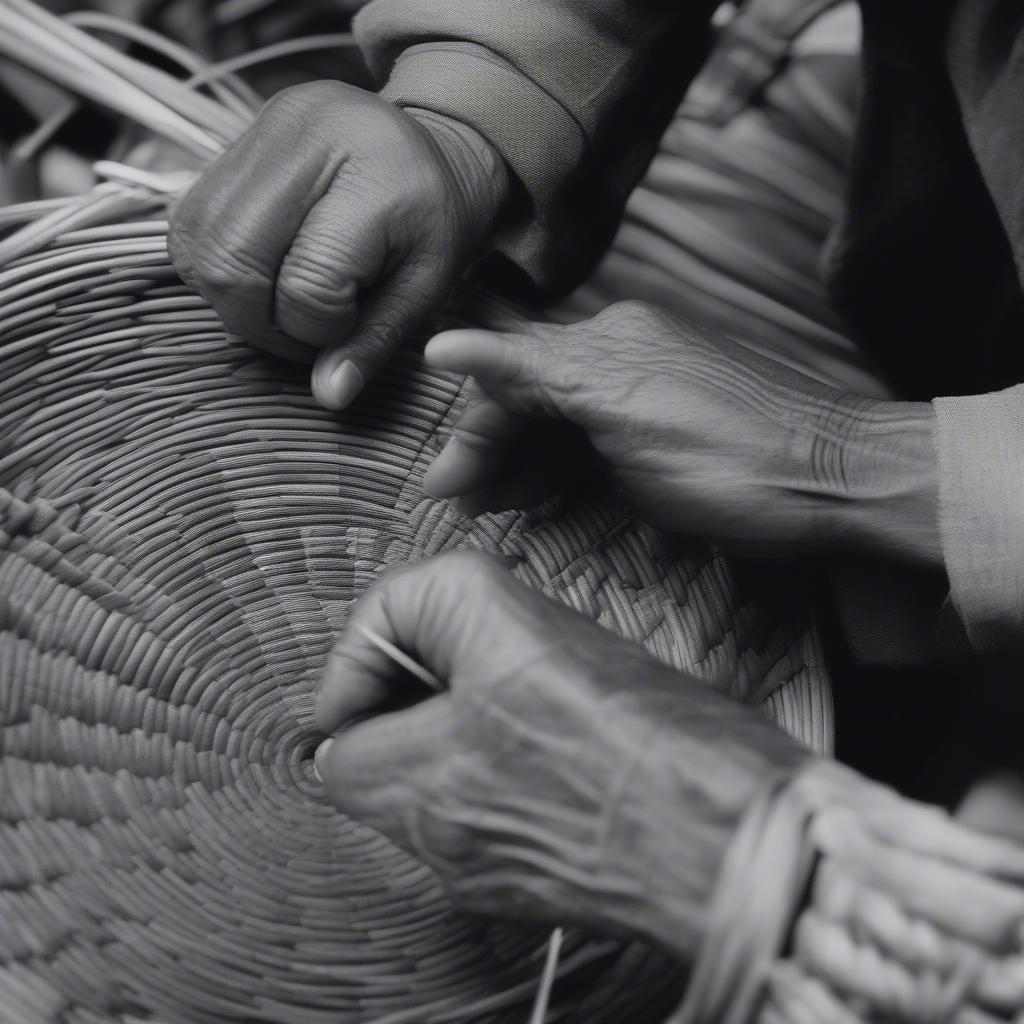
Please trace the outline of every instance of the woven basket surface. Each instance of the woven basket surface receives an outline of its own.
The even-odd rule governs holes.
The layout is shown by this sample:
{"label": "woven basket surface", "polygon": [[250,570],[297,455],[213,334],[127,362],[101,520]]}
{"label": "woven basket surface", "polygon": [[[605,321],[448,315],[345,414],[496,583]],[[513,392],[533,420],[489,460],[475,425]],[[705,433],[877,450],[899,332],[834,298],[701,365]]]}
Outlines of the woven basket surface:
{"label": "woven basket surface", "polygon": [[[7,1022],[256,1021],[309,1024],[524,1020],[543,955],[543,934],[457,915],[429,871],[372,831],[331,809],[312,773],[313,697],[323,660],[355,600],[385,569],[455,547],[479,547],[512,556],[517,576],[766,713],[818,750],[831,742],[831,707],[814,633],[785,605],[769,610],[741,601],[729,561],[701,543],[671,545],[607,498],[469,521],[421,493],[420,479],[459,403],[462,384],[406,356],[343,418],[315,407],[306,373],[227,338],[207,308],[176,282],[160,235],[135,228],[120,238],[119,264],[97,275],[92,261],[111,252],[89,235],[50,243],[45,272],[37,254],[24,255],[0,271],[0,1020]],[[678,992],[678,979],[662,960],[639,948],[571,934],[556,987],[554,1019],[651,1021],[661,1018]]]}

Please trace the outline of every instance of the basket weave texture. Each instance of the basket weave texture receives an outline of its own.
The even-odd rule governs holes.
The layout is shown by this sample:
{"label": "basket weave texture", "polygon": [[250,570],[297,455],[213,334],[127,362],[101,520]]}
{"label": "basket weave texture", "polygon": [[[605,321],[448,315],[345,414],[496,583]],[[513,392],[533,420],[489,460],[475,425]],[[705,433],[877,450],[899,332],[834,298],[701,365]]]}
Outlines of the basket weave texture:
{"label": "basket weave texture", "polygon": [[[164,197],[124,167],[130,184],[102,184],[91,197],[0,212],[0,229],[29,220],[28,232],[0,239],[0,1020],[3,1024],[262,1021],[284,1024],[521,1021],[536,986],[546,934],[467,918],[454,912],[430,872],[377,834],[329,807],[312,772],[314,691],[324,658],[358,596],[388,568],[461,546],[504,553],[522,579],[647,647],[657,656],[754,705],[817,750],[831,746],[831,703],[816,638],[796,603],[743,598],[729,560],[701,543],[670,544],[605,496],[469,522],[422,493],[420,481],[461,401],[462,382],[426,369],[415,354],[400,360],[344,418],[317,408],[308,391],[308,373],[230,339],[206,303],[181,285],[166,257]],[[646,950],[575,934],[567,937],[552,1020],[656,1022],[679,998],[679,976]],[[77,38],[24,2],[8,1],[39,41]],[[88,51],[124,70],[123,59],[79,38],[76,61]]]}
{"label": "basket weave texture", "polygon": [[[329,808],[311,771],[313,694],[322,662],[355,599],[385,568],[458,546],[480,547],[513,556],[518,575],[674,663],[763,706],[767,714],[820,750],[830,743],[828,692],[813,633],[792,617],[774,621],[739,600],[728,561],[700,543],[678,551],[608,500],[468,521],[422,494],[418,482],[459,402],[461,384],[408,357],[376,384],[351,415],[341,419],[314,406],[303,372],[227,339],[203,302],[175,283],[160,236],[125,229],[123,262],[97,283],[90,265],[105,229],[91,229],[48,244],[47,276],[39,274],[39,253],[21,256],[0,273],[0,754],[0,1021],[91,1021],[103,1020],[332,1022],[520,1019],[537,973],[543,937],[456,916],[428,871],[373,832]],[[602,942],[572,937],[564,964],[561,1000],[575,992],[575,1020],[614,1020],[638,979],[649,1020],[670,1007],[677,981],[658,959]]]}

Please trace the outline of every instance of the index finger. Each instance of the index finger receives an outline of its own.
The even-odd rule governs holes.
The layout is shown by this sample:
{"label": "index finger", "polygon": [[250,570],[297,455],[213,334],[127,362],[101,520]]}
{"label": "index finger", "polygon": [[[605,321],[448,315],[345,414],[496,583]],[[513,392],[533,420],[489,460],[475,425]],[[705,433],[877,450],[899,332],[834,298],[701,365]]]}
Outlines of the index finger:
{"label": "index finger", "polygon": [[411,702],[430,693],[386,648],[391,645],[446,684],[456,663],[468,663],[487,632],[480,623],[480,615],[489,615],[477,581],[485,574],[500,573],[496,562],[479,553],[462,552],[447,555],[392,574],[371,589],[356,608],[346,630],[326,663],[317,706],[317,719],[322,731],[329,735],[369,715]]}
{"label": "index finger", "polygon": [[501,475],[503,458],[522,434],[526,425],[523,417],[508,409],[478,386],[474,385],[445,448],[432,464],[423,479],[423,489],[433,497],[444,498],[474,493],[493,482]]}

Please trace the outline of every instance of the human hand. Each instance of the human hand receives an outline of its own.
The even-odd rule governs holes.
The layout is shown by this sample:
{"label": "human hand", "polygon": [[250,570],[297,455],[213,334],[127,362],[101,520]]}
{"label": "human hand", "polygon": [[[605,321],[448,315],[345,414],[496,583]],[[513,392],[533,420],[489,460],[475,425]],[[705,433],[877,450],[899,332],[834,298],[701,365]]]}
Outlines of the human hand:
{"label": "human hand", "polygon": [[509,187],[502,159],[474,129],[427,111],[403,111],[362,90],[326,80],[284,90],[266,104],[251,129],[204,173],[175,209],[168,244],[178,273],[210,301],[230,332],[284,357],[314,361],[313,390],[319,402],[332,409],[344,408],[396,350],[417,322],[440,301],[482,246]]}
{"label": "human hand", "polygon": [[[777,552],[825,543],[860,544],[902,557],[939,562],[941,557],[936,521],[937,487],[930,404],[884,402],[843,394],[725,338],[637,302],[617,303],[589,321],[568,325],[526,323],[504,331],[457,330],[438,335],[427,345],[426,360],[434,366],[474,376],[476,387],[449,443],[424,478],[424,489],[438,497],[460,497],[468,514],[512,506],[526,495],[537,501],[532,459],[548,460],[543,444],[524,450],[523,425],[543,420],[574,424],[584,432],[642,518],[667,531],[712,537],[745,550]],[[509,465],[523,467],[522,475],[509,477]]]}
{"label": "human hand", "polygon": [[1024,845],[1024,782],[1012,774],[998,774],[981,779],[970,788],[958,808],[957,816],[962,823],[980,832],[1003,837]]}
{"label": "human hand", "polygon": [[[645,936],[688,958],[699,944],[703,912],[723,855],[742,814],[758,794],[800,767],[810,755],[764,719],[653,659],[643,650],[520,583],[486,555],[465,552],[447,555],[388,576],[365,596],[327,665],[316,714],[322,731],[335,737],[319,748],[315,759],[329,799],[346,813],[370,824],[432,866],[457,904],[470,911],[552,923],[578,923],[618,934]],[[449,690],[414,703],[417,685],[359,631],[367,626],[408,653],[446,683]]]}

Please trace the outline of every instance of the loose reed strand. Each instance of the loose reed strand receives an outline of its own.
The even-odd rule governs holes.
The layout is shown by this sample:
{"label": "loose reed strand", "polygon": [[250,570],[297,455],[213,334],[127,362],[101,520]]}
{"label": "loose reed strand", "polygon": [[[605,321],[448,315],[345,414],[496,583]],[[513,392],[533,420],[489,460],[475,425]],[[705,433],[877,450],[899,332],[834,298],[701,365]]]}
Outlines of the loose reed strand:
{"label": "loose reed strand", "polygon": [[550,934],[545,961],[533,1009],[530,1017],[529,1024],[544,1024],[546,1018],[558,965],[563,938],[563,932],[561,928],[555,928]]}
{"label": "loose reed strand", "polygon": [[446,688],[444,683],[418,662],[392,643],[368,627],[360,623],[356,623],[353,628],[395,662],[420,681],[436,692],[444,692]]}
{"label": "loose reed strand", "polygon": [[[96,30],[120,36],[144,46],[176,63],[190,74],[198,74],[211,66],[211,62],[197,57],[192,51],[160,34],[134,22],[104,13],[91,11],[79,11],[65,15],[64,20],[78,28]],[[254,117],[262,105],[262,99],[241,78],[230,75],[218,77],[209,83],[211,90],[219,101],[231,109],[246,123]]]}
{"label": "loose reed strand", "polygon": [[135,84],[114,73],[76,47],[58,48],[46,29],[25,18],[12,7],[18,0],[3,0],[0,4],[0,54],[81,95],[128,117],[201,157],[208,159],[222,151],[223,143],[188,119],[144,91]]}
{"label": "loose reed strand", "polygon": [[81,59],[85,59],[133,84],[148,96],[157,97],[170,109],[219,138],[222,144],[235,138],[248,122],[217,102],[188,88],[168,73],[133,58],[101,42],[67,21],[49,13],[28,0],[4,0],[23,15],[26,22],[30,22],[57,42],[62,42]]}
{"label": "loose reed strand", "polygon": [[303,37],[292,40],[286,40],[216,64],[188,79],[186,84],[194,88],[204,85],[223,75],[233,74],[240,70],[259,64],[306,52],[355,46],[355,40],[352,33],[336,33]]}

